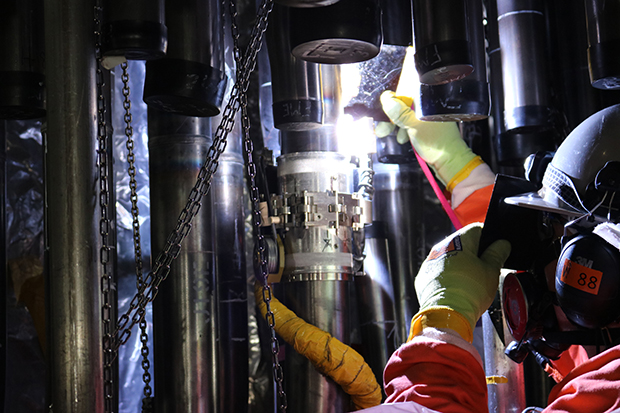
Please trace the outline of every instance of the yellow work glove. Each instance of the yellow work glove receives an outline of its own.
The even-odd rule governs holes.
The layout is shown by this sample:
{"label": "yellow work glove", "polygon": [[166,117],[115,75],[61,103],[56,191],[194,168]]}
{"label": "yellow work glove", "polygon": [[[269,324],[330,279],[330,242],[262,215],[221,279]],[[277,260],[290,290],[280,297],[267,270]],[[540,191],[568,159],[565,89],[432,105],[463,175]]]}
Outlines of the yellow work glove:
{"label": "yellow work glove", "polygon": [[380,122],[375,129],[376,136],[380,138],[389,135],[397,125],[400,129],[397,134],[397,141],[402,144],[410,140],[417,153],[431,166],[439,180],[451,191],[456,184],[455,180],[467,170],[466,176],[474,168],[482,163],[480,157],[476,156],[462,139],[459,129],[455,122],[431,122],[418,120],[414,112],[409,105],[399,98],[391,91],[384,91],[380,98],[383,110],[393,123]]}
{"label": "yellow work glove", "polygon": [[430,253],[422,265],[415,281],[415,288],[420,306],[419,312],[413,317],[410,338],[420,333],[424,327],[450,328],[456,331],[465,339],[471,342],[473,338],[473,329],[477,321],[493,302],[498,286],[500,271],[512,248],[507,240],[498,240],[492,244],[478,257],[479,243],[483,224],[475,223],[463,228],[433,247]]}

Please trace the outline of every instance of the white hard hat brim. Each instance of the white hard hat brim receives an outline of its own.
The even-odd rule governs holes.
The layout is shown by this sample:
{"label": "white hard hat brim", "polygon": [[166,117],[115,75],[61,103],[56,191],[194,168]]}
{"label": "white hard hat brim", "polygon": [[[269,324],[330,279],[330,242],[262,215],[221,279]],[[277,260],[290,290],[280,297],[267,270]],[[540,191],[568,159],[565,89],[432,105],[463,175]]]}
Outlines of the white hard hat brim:
{"label": "white hard hat brim", "polygon": [[506,204],[549,212],[569,216],[582,215],[586,213],[586,211],[578,210],[565,203],[556,197],[551,201],[542,197],[539,192],[531,192],[505,198],[504,201]]}

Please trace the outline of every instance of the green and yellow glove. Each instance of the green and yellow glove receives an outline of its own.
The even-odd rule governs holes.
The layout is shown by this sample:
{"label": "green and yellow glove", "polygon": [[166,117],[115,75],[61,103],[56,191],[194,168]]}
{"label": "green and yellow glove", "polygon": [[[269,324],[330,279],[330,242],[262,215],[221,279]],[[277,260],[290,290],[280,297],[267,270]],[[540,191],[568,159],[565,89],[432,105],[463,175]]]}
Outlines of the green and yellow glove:
{"label": "green and yellow glove", "polygon": [[446,187],[449,192],[476,167],[483,163],[482,159],[471,151],[461,137],[459,129],[455,122],[431,122],[418,120],[415,113],[408,104],[391,91],[384,91],[380,98],[383,110],[393,123],[380,122],[375,129],[376,136],[380,138],[389,135],[397,125],[400,129],[397,134],[397,141],[402,144],[410,140],[417,153],[432,167],[438,178]]}
{"label": "green and yellow glove", "polygon": [[422,265],[415,281],[415,288],[420,306],[419,312],[413,317],[409,339],[419,334],[426,327],[449,328],[459,333],[466,341],[473,342],[473,330],[477,321],[492,303],[498,287],[500,271],[512,248],[507,240],[499,240],[490,245],[479,258],[478,253],[482,224],[474,223],[463,228],[433,247],[430,253]]}

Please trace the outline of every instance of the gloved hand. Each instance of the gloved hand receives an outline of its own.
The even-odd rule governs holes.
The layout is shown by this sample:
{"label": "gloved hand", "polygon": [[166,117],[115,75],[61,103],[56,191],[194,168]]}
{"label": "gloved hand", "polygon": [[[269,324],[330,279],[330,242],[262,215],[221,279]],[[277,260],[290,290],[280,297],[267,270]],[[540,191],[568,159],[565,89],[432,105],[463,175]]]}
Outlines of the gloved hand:
{"label": "gloved hand", "polygon": [[474,223],[463,228],[433,247],[430,253],[422,265],[415,281],[415,289],[421,308],[412,321],[410,338],[420,333],[424,327],[450,328],[456,331],[465,339],[471,342],[473,338],[473,328],[480,317],[492,303],[498,287],[500,271],[511,250],[510,242],[503,240],[499,240],[490,245],[479,258],[478,253],[482,224]]}
{"label": "gloved hand", "polygon": [[451,191],[458,182],[452,183],[464,170],[470,171],[482,163],[481,159],[474,154],[461,137],[460,132],[455,122],[431,122],[418,120],[414,112],[407,103],[400,99],[391,91],[384,91],[380,98],[384,112],[392,120],[393,124],[386,122],[380,122],[375,129],[376,136],[380,138],[389,135],[397,125],[400,129],[397,134],[397,141],[402,144],[410,140],[418,154],[432,167],[440,181]]}

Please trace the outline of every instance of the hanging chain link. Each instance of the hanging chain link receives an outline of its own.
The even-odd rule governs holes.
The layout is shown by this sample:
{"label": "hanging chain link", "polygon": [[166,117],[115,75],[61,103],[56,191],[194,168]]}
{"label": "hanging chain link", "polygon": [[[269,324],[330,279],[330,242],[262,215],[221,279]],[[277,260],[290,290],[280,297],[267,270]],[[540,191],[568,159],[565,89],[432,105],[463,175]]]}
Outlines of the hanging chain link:
{"label": "hanging chain link", "polygon": [[[123,85],[122,92],[124,99],[123,101],[125,129],[128,168],[132,221],[137,290],[140,290],[144,284],[143,273],[143,267],[138,202],[135,161],[131,105],[128,66],[127,61],[121,64],[122,73],[121,78]],[[146,317],[143,316],[139,321],[142,360],[141,364],[143,371],[142,375],[144,386],[143,390],[142,413],[150,413],[153,409],[152,387],[150,385],[151,380],[148,341],[148,334]]]}
{"label": "hanging chain link", "polygon": [[115,355],[120,346],[126,343],[130,336],[132,327],[141,321],[145,313],[145,308],[148,303],[154,300],[157,295],[159,287],[169,274],[171,263],[180,254],[181,244],[191,229],[191,222],[198,212],[201,206],[201,198],[208,193],[212,178],[217,170],[220,156],[226,148],[228,134],[233,130],[235,117],[241,106],[241,96],[246,93],[249,86],[250,75],[256,64],[256,59],[268,21],[268,16],[273,6],[273,0],[262,0],[257,13],[256,23],[252,30],[251,38],[241,66],[238,70],[239,75],[232,90],[230,99],[223,112],[222,119],[214,135],[213,142],[208,151],[206,159],[198,175],[197,181],[191,191],[186,204],[178,218],[176,227],[168,236],[165,246],[155,260],[152,271],[147,274],[141,287],[131,301],[128,310],[119,319],[109,345]]}
{"label": "hanging chain link", "polygon": [[113,308],[112,303],[116,300],[115,293],[116,289],[113,284],[111,260],[114,247],[109,245],[110,240],[111,222],[109,215],[110,193],[108,171],[108,145],[110,138],[106,117],[105,80],[101,62],[102,56],[101,52],[102,8],[98,3],[94,9],[95,31],[96,42],[95,46],[96,68],[97,110],[98,119],[97,124],[97,138],[98,142],[97,161],[99,176],[99,202],[100,210],[99,229],[101,240],[100,255],[99,259],[103,274],[101,281],[102,304],[103,350],[104,412],[109,413],[114,412],[114,371],[113,364],[115,357],[111,344],[113,326],[112,318]]}
{"label": "hanging chain link", "polygon": [[[283,369],[279,362],[279,342],[276,335],[275,326],[275,316],[271,308],[272,290],[267,280],[268,274],[266,251],[267,247],[265,238],[260,229],[262,221],[260,209],[260,194],[256,182],[256,165],[253,159],[254,148],[250,135],[250,122],[247,110],[247,93],[243,93],[240,98],[242,131],[245,151],[247,156],[247,168],[252,206],[253,223],[257,246],[257,262],[259,263],[263,289],[262,294],[266,307],[266,318],[269,325],[273,375],[275,381],[279,404],[277,409],[281,412],[287,412],[287,397],[283,385]],[[229,4],[231,19],[231,29],[234,47],[233,52],[238,69],[242,66],[239,44],[239,30],[236,22],[238,14],[236,8],[235,1],[231,0]],[[237,75],[240,76],[239,69]]]}

